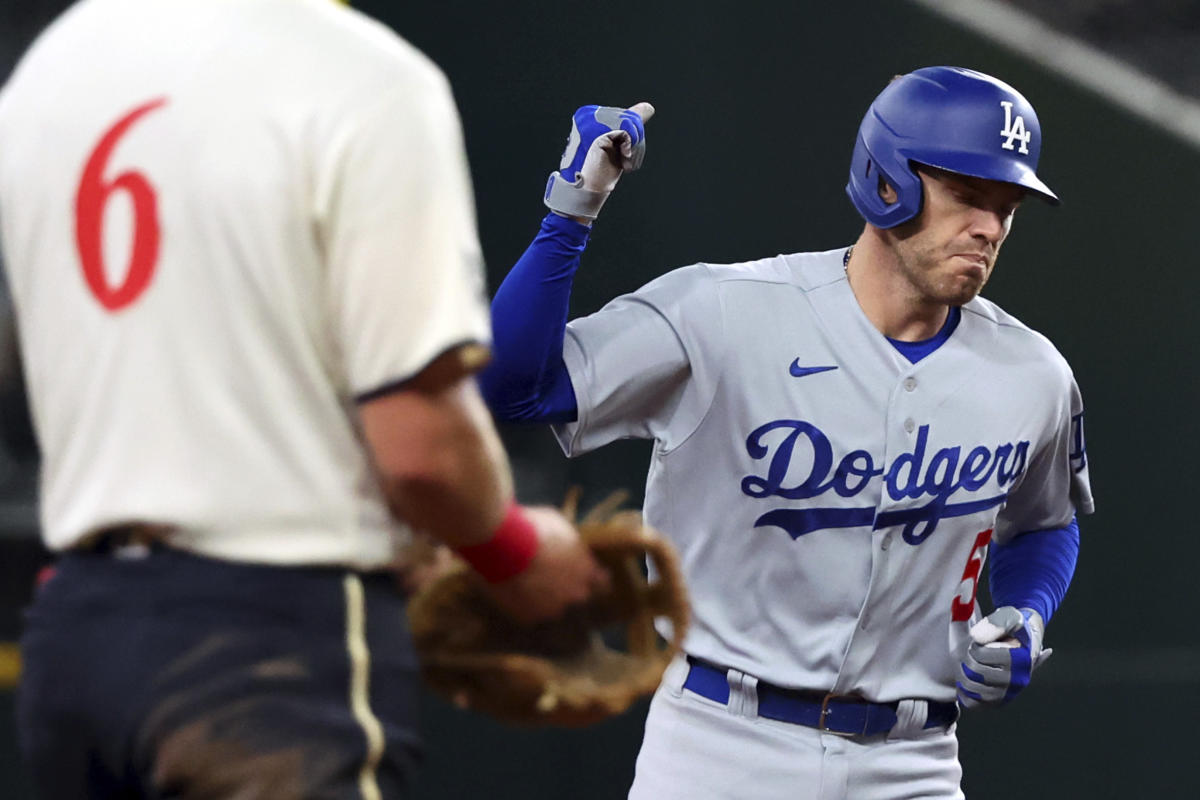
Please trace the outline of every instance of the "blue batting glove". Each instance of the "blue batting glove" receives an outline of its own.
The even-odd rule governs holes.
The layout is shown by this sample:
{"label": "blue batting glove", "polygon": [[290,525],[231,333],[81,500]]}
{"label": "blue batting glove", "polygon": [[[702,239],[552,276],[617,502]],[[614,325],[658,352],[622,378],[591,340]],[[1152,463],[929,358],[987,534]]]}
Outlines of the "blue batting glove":
{"label": "blue batting glove", "polygon": [[1038,612],[1006,605],[971,627],[972,641],[960,666],[957,687],[958,702],[965,708],[980,706],[998,706],[1008,703],[1029,684],[1033,671],[1048,659],[1053,650],[1043,649],[1044,623]]}
{"label": "blue batting glove", "polygon": [[580,107],[573,116],[572,128],[558,169],[548,179],[544,201],[551,210],[566,216],[594,219],[622,174],[640,168],[645,152],[644,121],[654,114],[654,108],[648,103],[639,103],[629,109],[592,105]]}
{"label": "blue batting glove", "polygon": [[572,127],[561,161],[558,173],[569,183],[577,183],[582,177],[582,171],[586,154],[598,137],[621,130],[629,136],[632,152],[629,158],[621,160],[622,170],[631,171],[639,168],[644,158],[645,144],[645,133],[641,116],[631,111],[615,107],[588,105],[578,109],[573,116]]}

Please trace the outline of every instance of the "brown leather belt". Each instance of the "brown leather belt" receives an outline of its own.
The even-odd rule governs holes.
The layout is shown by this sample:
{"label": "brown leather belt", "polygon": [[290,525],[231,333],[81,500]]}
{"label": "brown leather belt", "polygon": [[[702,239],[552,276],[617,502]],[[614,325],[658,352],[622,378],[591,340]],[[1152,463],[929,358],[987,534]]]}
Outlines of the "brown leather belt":
{"label": "brown leather belt", "polygon": [[145,523],[129,523],[101,528],[87,535],[74,549],[97,554],[119,554],[144,550],[153,551],[167,546],[167,538],[173,527],[168,525],[160,525]]}

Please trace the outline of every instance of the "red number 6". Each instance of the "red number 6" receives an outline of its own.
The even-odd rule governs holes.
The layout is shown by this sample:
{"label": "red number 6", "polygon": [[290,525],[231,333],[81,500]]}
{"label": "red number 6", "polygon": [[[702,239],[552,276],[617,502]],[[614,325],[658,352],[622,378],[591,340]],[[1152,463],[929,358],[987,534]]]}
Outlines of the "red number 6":
{"label": "red number 6", "polygon": [[[983,563],[983,554],[990,541],[993,531],[989,529],[979,533],[974,541],[960,584],[959,592],[954,598],[952,606],[952,620],[958,622],[970,620],[974,610],[980,575]],[[962,596],[963,585],[969,581],[970,585],[969,592],[964,600]]]}
{"label": "red number 6", "polygon": [[[118,311],[133,302],[148,286],[158,259],[160,235],[155,190],[143,175],[133,170],[123,172],[110,181],[105,182],[103,174],[110,156],[118,141],[139,118],[163,105],[167,99],[159,98],[131,110],[106,132],[88,158],[77,191],[75,205],[75,235],[83,272],[88,287],[103,307],[110,311]],[[118,190],[127,191],[133,204],[134,214],[133,245],[126,276],[123,282],[114,288],[106,280],[102,242],[104,210],[110,196]]]}

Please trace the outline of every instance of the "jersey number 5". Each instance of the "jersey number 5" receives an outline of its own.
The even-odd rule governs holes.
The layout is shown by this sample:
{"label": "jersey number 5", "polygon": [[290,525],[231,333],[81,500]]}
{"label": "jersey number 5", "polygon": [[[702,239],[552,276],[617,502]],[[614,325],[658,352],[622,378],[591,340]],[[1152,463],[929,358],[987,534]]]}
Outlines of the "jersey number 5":
{"label": "jersey number 5", "polygon": [[[979,533],[975,539],[959,586],[959,590],[953,601],[952,608],[952,620],[958,622],[970,620],[974,610],[977,591],[985,552],[993,532],[991,528]],[[966,592],[964,599],[964,588]]]}
{"label": "jersey number 5", "polygon": [[[165,97],[146,103],[130,111],[106,131],[88,158],[77,191],[75,201],[75,236],[83,273],[89,289],[104,308],[111,312],[118,311],[134,302],[149,285],[158,259],[160,238],[156,192],[147,179],[139,172],[128,170],[106,181],[103,174],[113,151],[118,142],[140,118],[165,104]],[[124,280],[118,286],[111,286],[106,275],[103,242],[105,208],[111,196],[118,191],[127,192],[133,208],[133,238],[128,267]]]}

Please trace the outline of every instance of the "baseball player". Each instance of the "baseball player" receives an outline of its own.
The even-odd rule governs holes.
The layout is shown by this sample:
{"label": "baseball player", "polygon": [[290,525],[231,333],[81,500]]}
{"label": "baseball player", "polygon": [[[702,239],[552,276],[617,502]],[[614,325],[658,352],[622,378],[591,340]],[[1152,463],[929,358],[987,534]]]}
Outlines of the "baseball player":
{"label": "baseball player", "polygon": [[[560,167],[551,175],[544,200],[553,212],[493,299],[496,359],[482,377],[485,398],[501,419],[550,421],[565,453],[575,456],[622,437],[654,440],[645,499],[645,517],[677,544],[695,613],[682,657],[668,671],[650,709],[630,798],[962,798],[955,732],[960,707],[1004,704],[1018,694],[1047,655],[1042,636],[1073,575],[1078,545],[1076,514],[1092,512],[1079,393],[1068,365],[1048,341],[980,295],[1023,199],[1058,200],[1036,173],[1042,133],[1033,107],[1013,87],[977,71],[933,66],[897,78],[870,104],[855,142],[847,192],[866,225],[853,246],[727,265],[697,264],[667,273],[591,315],[564,325],[571,280],[596,215],[621,174],[640,163],[650,104],[623,109],[589,106],[578,110]],[[988,557],[995,611],[981,620],[975,590]]]}
{"label": "baseball player", "polygon": [[42,586],[27,618],[18,714],[21,739],[39,798],[364,798],[404,797],[420,743],[415,729],[416,666],[393,564],[414,529],[454,546],[490,583],[499,603],[525,620],[553,617],[606,579],[561,513],[515,505],[507,460],[473,381],[491,338],[460,122],[445,78],[433,64],[381,25],[328,0],[82,0],[53,23],[25,55],[0,98],[0,225],[42,462],[41,515],[46,545],[62,554],[55,576]]}

